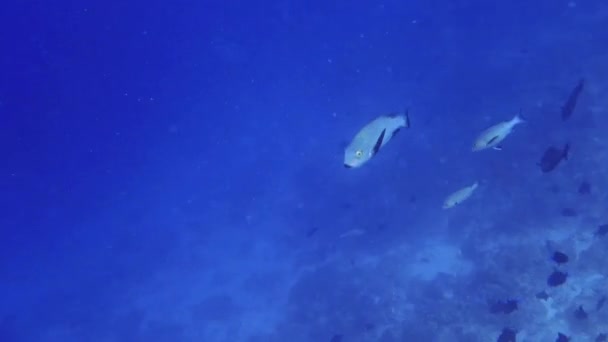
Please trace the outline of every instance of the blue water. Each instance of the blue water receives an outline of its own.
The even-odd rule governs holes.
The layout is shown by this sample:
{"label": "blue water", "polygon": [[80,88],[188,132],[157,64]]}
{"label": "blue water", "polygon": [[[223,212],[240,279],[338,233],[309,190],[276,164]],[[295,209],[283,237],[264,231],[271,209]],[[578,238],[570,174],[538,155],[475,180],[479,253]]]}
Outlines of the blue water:
{"label": "blue water", "polygon": [[[554,341],[559,331],[578,341],[592,341],[608,329],[608,312],[599,305],[605,291],[605,241],[592,234],[606,219],[608,141],[605,137],[608,105],[608,5],[599,0],[563,1],[318,1],[281,0],[257,2],[191,1],[59,2],[8,1],[0,12],[0,148],[0,342],[195,341],[213,342],[496,341],[504,328],[514,329],[522,341]],[[343,150],[360,128],[377,116],[409,108],[412,125],[395,136],[370,162],[358,169],[343,168]],[[470,152],[475,137],[488,126],[512,118],[521,108],[527,120],[505,140],[502,151]],[[572,143],[571,157],[549,174],[541,173],[537,164],[547,147]],[[445,196],[476,181],[481,185],[470,199],[449,211],[440,209]],[[572,118],[562,123],[559,110],[580,78],[587,81]],[[519,310],[509,314],[490,313],[488,302],[517,299]],[[545,279],[557,267],[570,275],[567,286],[549,288]],[[548,257],[559,248],[573,261],[558,267]],[[582,322],[571,315],[580,304],[589,310],[589,318]],[[591,184],[591,194],[576,192],[582,181]],[[563,208],[574,208],[576,216],[561,216]],[[539,291],[548,291],[549,301],[536,298]]]}

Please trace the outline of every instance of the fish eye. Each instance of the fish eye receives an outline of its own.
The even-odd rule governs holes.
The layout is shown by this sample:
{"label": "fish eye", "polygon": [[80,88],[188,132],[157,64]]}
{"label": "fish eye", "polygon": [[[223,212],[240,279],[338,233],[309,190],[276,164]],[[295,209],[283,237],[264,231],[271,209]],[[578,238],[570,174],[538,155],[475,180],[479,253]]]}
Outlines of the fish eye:
{"label": "fish eye", "polygon": [[355,152],[355,156],[358,158],[362,157],[363,153],[363,151],[362,150],[358,150]]}

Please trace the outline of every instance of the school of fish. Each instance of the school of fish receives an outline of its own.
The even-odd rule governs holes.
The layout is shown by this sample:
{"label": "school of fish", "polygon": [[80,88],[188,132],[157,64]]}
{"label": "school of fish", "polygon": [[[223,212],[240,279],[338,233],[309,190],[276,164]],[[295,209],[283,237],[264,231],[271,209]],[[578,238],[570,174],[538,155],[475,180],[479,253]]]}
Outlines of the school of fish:
{"label": "school of fish", "polygon": [[[402,113],[379,116],[361,128],[345,149],[343,163],[346,168],[359,168],[374,158],[382,148],[384,148],[401,128],[410,128],[409,110]],[[502,150],[502,144],[513,131],[516,126],[526,122],[522,115],[522,109],[512,119],[500,122],[482,131],[473,142],[472,151],[477,152],[489,149]],[[563,160],[567,160],[571,144],[566,143],[563,148],[551,147],[546,149],[538,165],[543,173],[552,172]],[[473,184],[460,189],[452,193],[445,198],[442,208],[447,209],[453,208],[470,198],[478,187],[480,183],[474,182]],[[581,79],[577,85],[572,91],[561,111],[561,117],[564,121],[570,118],[574,111],[576,104],[584,86],[584,79]]]}

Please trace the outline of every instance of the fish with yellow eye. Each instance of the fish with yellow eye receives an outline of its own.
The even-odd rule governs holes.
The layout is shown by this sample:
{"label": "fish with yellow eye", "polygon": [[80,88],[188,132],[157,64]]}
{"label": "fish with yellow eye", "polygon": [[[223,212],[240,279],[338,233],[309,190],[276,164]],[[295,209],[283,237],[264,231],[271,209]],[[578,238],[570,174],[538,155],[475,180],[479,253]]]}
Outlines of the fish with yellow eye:
{"label": "fish with yellow eye", "polygon": [[404,127],[409,129],[410,125],[408,110],[401,114],[384,115],[377,118],[365,125],[355,136],[345,150],[344,157],[344,166],[348,168],[358,168],[375,156],[382,147],[386,145],[399,130]]}

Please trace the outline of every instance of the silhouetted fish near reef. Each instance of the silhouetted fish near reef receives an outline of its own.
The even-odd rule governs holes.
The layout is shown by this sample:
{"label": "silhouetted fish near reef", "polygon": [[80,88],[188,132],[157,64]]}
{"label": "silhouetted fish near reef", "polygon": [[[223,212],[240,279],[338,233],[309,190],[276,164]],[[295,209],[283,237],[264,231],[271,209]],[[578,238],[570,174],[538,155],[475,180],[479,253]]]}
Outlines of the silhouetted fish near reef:
{"label": "silhouetted fish near reef", "polygon": [[572,208],[563,208],[560,212],[562,216],[567,217],[576,217],[578,214],[576,210]]}
{"label": "silhouetted fish near reef", "polygon": [[568,256],[564,253],[557,251],[555,251],[552,256],[552,260],[556,262],[558,264],[563,264],[568,262],[569,260]]}
{"label": "silhouetted fish near reef", "polygon": [[595,310],[597,311],[601,310],[606,302],[607,298],[606,296],[602,296],[598,301],[596,304]]}
{"label": "silhouetted fish near reef", "polygon": [[608,234],[608,224],[605,224],[598,226],[598,228],[594,234],[594,236],[599,237],[601,237],[607,234]]}
{"label": "silhouetted fish near reef", "polygon": [[546,291],[542,291],[538,293],[534,296],[538,299],[542,300],[546,300],[550,297],[549,296]]}
{"label": "silhouetted fish near reef", "polygon": [[584,79],[581,79],[575,88],[571,92],[568,99],[562,108],[561,115],[563,121],[565,121],[571,117],[577,104],[578,98],[584,87],[584,83],[585,83]]}
{"label": "silhouetted fish near reef", "polygon": [[570,340],[570,338],[564,334],[558,332],[558,336],[556,340],[556,342],[569,342]]}
{"label": "silhouetted fish near reef", "polygon": [[591,186],[589,182],[585,181],[584,181],[579,185],[578,192],[579,194],[583,195],[587,195],[591,193]]}
{"label": "silhouetted fish near reef", "polygon": [[589,317],[588,316],[587,312],[583,309],[582,305],[575,310],[574,315],[575,318],[581,320],[585,320]]}
{"label": "silhouetted fish near reef", "polygon": [[515,330],[507,328],[504,328],[501,333],[497,339],[497,342],[516,342],[516,336],[517,332]]}
{"label": "silhouetted fish near reef", "polygon": [[555,147],[549,147],[544,153],[541,160],[538,164],[540,167],[542,172],[547,173],[553,171],[559,164],[563,160],[567,160],[570,147],[570,145],[566,144],[563,149],[559,149]]}
{"label": "silhouetted fish near reef", "polygon": [[494,314],[498,314],[502,313],[505,314],[509,314],[517,310],[518,308],[518,302],[515,300],[507,300],[503,301],[496,301],[492,303],[490,303],[490,313]]}
{"label": "silhouetted fish near reef", "polygon": [[551,273],[547,280],[547,285],[551,287],[554,287],[559,286],[565,283],[567,279],[568,274],[560,271],[553,271],[555,272]]}

